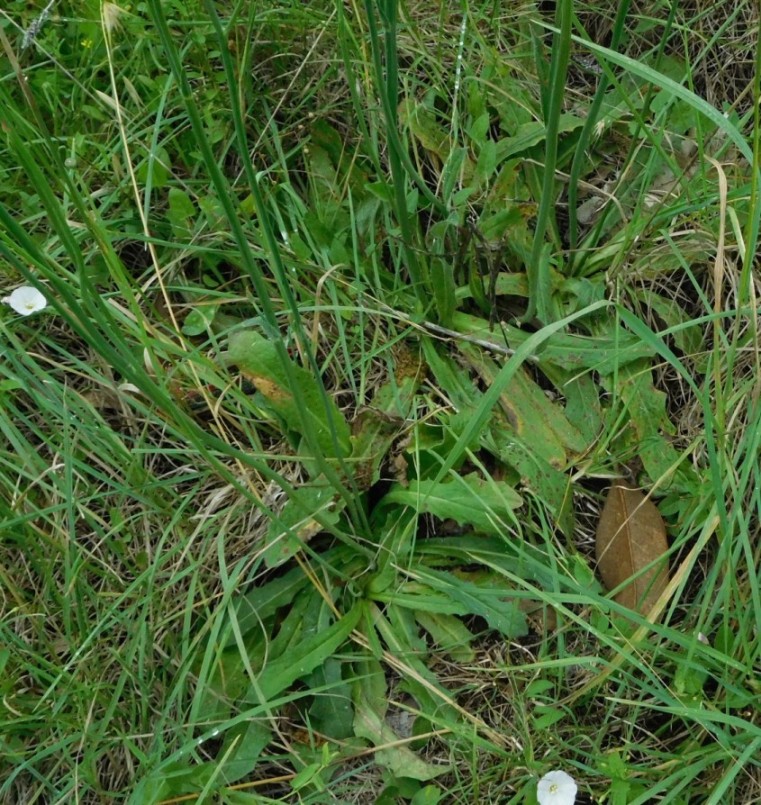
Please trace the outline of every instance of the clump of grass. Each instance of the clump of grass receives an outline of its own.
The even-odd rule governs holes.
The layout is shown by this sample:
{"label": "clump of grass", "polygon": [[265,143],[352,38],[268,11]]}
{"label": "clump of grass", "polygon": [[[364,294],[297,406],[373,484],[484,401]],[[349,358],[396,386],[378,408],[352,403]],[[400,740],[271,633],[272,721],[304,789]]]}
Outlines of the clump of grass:
{"label": "clump of grass", "polygon": [[[49,307],[23,319],[3,305],[0,426],[2,749],[0,799],[9,802],[185,801],[534,802],[539,777],[560,767],[576,778],[581,796],[629,802],[753,801],[759,794],[758,662],[759,370],[755,272],[757,123],[743,117],[745,95],[712,79],[715,59],[747,59],[740,21],[756,18],[740,5],[707,42],[695,36],[715,10],[620,7],[618,17],[559,3],[557,24],[532,7],[404,8],[393,2],[245,8],[195,4],[170,9],[153,0],[144,8],[41,20],[14,3],[3,13],[20,35],[1,39],[15,72],[0,88],[7,113],[0,243],[4,292],[24,283],[44,288]],[[593,541],[603,491],[622,466],[653,493],[670,531],[671,587],[654,614],[631,612],[610,599],[594,575]]]}

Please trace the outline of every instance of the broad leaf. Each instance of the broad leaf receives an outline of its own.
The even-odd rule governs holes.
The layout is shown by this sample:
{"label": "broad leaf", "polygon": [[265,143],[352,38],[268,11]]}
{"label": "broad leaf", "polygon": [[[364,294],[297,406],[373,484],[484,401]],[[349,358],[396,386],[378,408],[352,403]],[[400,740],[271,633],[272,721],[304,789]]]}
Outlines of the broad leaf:
{"label": "broad leaf", "polygon": [[[221,763],[224,757],[224,764],[220,777],[227,784],[233,783],[249,775],[255,768],[258,763],[261,752],[265,749],[272,739],[272,733],[266,720],[251,719],[238,725],[225,733],[225,741],[218,754],[217,762]],[[232,746],[236,747],[229,753]]]}
{"label": "broad leaf", "polygon": [[682,328],[678,325],[690,324],[691,318],[674,299],[667,298],[648,288],[637,287],[634,294],[652,309],[668,328],[673,328],[672,338],[675,344],[681,352],[692,357],[703,357],[698,355],[702,347],[705,331],[701,325],[696,323]]}
{"label": "broad leaf", "polygon": [[[400,686],[414,697],[422,713],[431,719],[432,723],[447,724],[458,723],[461,712],[451,703],[450,695],[436,674],[412,651],[404,636],[399,634],[376,604],[371,603],[367,608],[369,620],[374,628],[369,632],[375,637],[375,632],[385,643],[389,652],[397,658],[405,668],[404,680]],[[376,706],[376,712],[384,709]]]}
{"label": "broad leaf", "polygon": [[197,209],[187,193],[177,188],[171,187],[168,192],[168,205],[167,216],[170,222],[174,237],[183,240],[188,240],[191,236]]}
{"label": "broad leaf", "polygon": [[[500,404],[514,432],[526,442],[530,443],[533,449],[552,466],[559,469],[566,467],[566,450],[572,453],[580,454],[587,448],[587,440],[571,424],[565,416],[562,407],[550,400],[522,366],[513,375],[500,397]],[[491,385],[499,371],[499,367],[486,354],[468,344],[462,344],[457,346],[472,367],[487,384]]]}
{"label": "broad leaf", "polygon": [[[638,60],[572,35],[573,41],[581,47],[589,49],[601,58],[611,62],[652,84],[683,100],[695,110],[706,116],[723,132],[729,137],[750,164],[754,163],[753,151],[744,135],[729,117],[687,88]],[[552,26],[546,25],[549,30],[556,30]]]}
{"label": "broad leaf", "polygon": [[357,605],[339,620],[323,631],[310,636],[294,647],[284,656],[266,664],[257,680],[256,689],[252,688],[246,697],[247,701],[260,702],[257,690],[261,692],[263,702],[270,701],[285,690],[294,682],[310,673],[320,666],[341,647],[357,624],[362,611],[361,606]]}
{"label": "broad leaf", "polygon": [[506,582],[512,579],[520,579],[533,582],[544,589],[555,589],[558,574],[549,567],[546,554],[540,549],[525,542],[478,535],[467,535],[458,537],[432,538],[420,542],[417,547],[417,553],[427,566],[440,567],[450,567],[454,564],[460,565],[478,563],[504,574]]}
{"label": "broad leaf", "polygon": [[665,524],[655,504],[638,490],[621,481],[610,488],[598,525],[596,539],[596,554],[600,573],[608,590],[617,590],[615,597],[618,603],[644,614],[648,613],[667,585],[668,579],[667,543]]}
{"label": "broad leaf", "polygon": [[218,307],[217,305],[204,305],[193,309],[186,317],[182,326],[182,332],[186,335],[192,337],[204,334],[210,329],[213,323]]}
{"label": "broad leaf", "polygon": [[[610,374],[617,368],[641,358],[654,356],[655,350],[637,337],[621,329],[609,335],[591,337],[559,332],[550,333],[534,358],[541,368],[546,362],[576,373],[585,369],[592,369],[602,374]],[[499,348],[517,349],[534,335],[511,325],[505,325],[501,328],[492,330],[486,321],[457,311],[453,317],[453,329],[493,344]]]}
{"label": "broad leaf", "polygon": [[[265,563],[270,567],[279,566],[296,554],[311,538],[325,529],[325,524],[335,524],[345,504],[337,499],[337,495],[329,485],[302,486],[297,493],[298,497],[287,502],[277,521],[271,521],[267,536],[267,545],[264,555]],[[321,516],[321,523],[316,518],[317,514]]]}
{"label": "broad leaf", "polygon": [[136,177],[141,184],[147,185],[150,176],[152,189],[161,189],[167,185],[172,169],[172,163],[171,158],[167,150],[162,146],[158,146],[148,154],[150,155],[138,165],[135,173]]}
{"label": "broad leaf", "polygon": [[[257,586],[233,603],[233,611],[241,634],[245,635],[251,630],[260,628],[261,623],[271,617],[282,607],[290,605],[297,595],[309,582],[301,568],[295,568],[283,576],[261,586]],[[226,635],[225,647],[233,646],[235,642],[235,637],[231,630],[226,632],[223,630],[222,634]]]}
{"label": "broad leaf", "polygon": [[456,476],[440,483],[432,481],[410,481],[408,488],[396,484],[383,500],[383,506],[393,503],[410,506],[417,511],[431,514],[442,519],[453,519],[461,524],[469,524],[488,533],[500,533],[505,524],[514,521],[513,510],[521,506],[523,501],[513,488],[503,482],[485,479],[475,473],[464,476]]}
{"label": "broad leaf", "polygon": [[574,519],[573,513],[571,481],[568,475],[552,466],[533,448],[530,436],[525,442],[516,436],[506,422],[494,421],[491,426],[489,434],[483,438],[482,444],[489,452],[511,467],[518,473],[521,485],[546,506],[563,532],[568,536],[572,536]]}
{"label": "broad leaf", "polygon": [[475,638],[459,618],[442,613],[438,614],[418,611],[415,616],[420,625],[427,631],[440,649],[451,657],[453,661],[460,663],[466,663],[474,661],[475,654],[470,644]]}
{"label": "broad leaf", "polygon": [[[494,288],[495,297],[504,295],[513,296],[528,297],[528,281],[525,273],[506,273],[502,272],[497,275]],[[472,293],[469,286],[462,286],[457,288],[456,295],[458,300],[472,297]]]}
{"label": "broad leaf", "polygon": [[[357,660],[354,664],[356,675],[356,685],[354,689],[369,705],[377,713],[384,718],[388,707],[388,691],[386,677],[383,666],[379,660],[374,657],[367,656]],[[369,638],[377,641],[378,637],[374,628],[369,624],[366,629],[363,623],[360,628]],[[379,655],[382,649],[378,646]]]}
{"label": "broad leaf", "polygon": [[602,411],[600,401],[600,389],[592,378],[591,373],[578,374],[565,371],[545,362],[542,366],[542,371],[565,399],[564,413],[568,420],[584,438],[588,449],[600,435],[603,426]]}
{"label": "broad leaf", "polygon": [[355,421],[355,434],[352,438],[353,447],[351,457],[352,473],[361,491],[368,489],[380,479],[380,470],[409,415],[422,371],[420,362],[414,355],[403,353],[393,380],[379,387],[373,396],[371,405],[362,410]]}
{"label": "broad leaf", "polygon": [[[505,159],[525,151],[545,140],[546,136],[546,128],[543,122],[529,122],[520,126],[514,136],[501,139],[497,145],[497,158],[500,162]],[[574,115],[568,114],[560,115],[558,133],[560,134],[572,131],[583,126],[584,120]]]}
{"label": "broad leaf", "polygon": [[[573,513],[568,478],[565,474],[554,468],[534,450],[531,435],[525,444],[509,426],[504,415],[495,408],[490,421],[478,439],[482,448],[517,471],[521,483],[546,505],[564,532],[571,535],[573,526]],[[437,382],[458,409],[458,415],[447,417],[446,424],[455,439],[462,433],[482,395],[473,386],[473,382],[464,369],[449,359],[439,355],[430,343],[424,343],[425,355]],[[455,442],[451,441],[442,445],[437,452],[440,457],[450,452]],[[421,467],[425,465],[425,452],[421,442],[421,452],[418,460]],[[436,465],[425,468],[435,470]]]}
{"label": "broad leaf", "polygon": [[311,725],[317,731],[334,739],[341,740],[352,736],[353,710],[350,684],[343,679],[345,664],[334,658],[328,658],[322,666],[316,669],[307,681],[307,687],[314,692],[314,701],[309,711]]}
{"label": "broad leaf", "polygon": [[[403,608],[417,614],[423,612],[427,613],[457,615],[463,616],[473,614],[469,608],[461,601],[456,600],[445,592],[433,590],[429,585],[416,581],[410,581],[402,584],[398,584],[391,590],[375,594],[373,600],[382,602],[388,606],[387,612],[390,620],[395,620],[397,608]],[[410,635],[403,630],[397,629],[398,635],[416,652],[424,650],[425,646],[420,644],[417,636],[411,641]],[[393,625],[398,626],[398,617]]]}
{"label": "broad leaf", "polygon": [[273,343],[253,330],[234,333],[230,336],[227,358],[228,363],[237,365],[244,376],[252,381],[275,413],[282,419],[289,430],[302,434],[309,433],[324,454],[332,457],[348,455],[350,447],[350,429],[345,419],[331,398],[324,395],[319,382],[312,373],[292,362],[289,369],[295,388],[290,387],[286,370]]}
{"label": "broad leaf", "polygon": [[[416,104],[412,99],[406,99],[399,107],[399,123],[408,126],[411,133],[425,151],[437,157],[441,164],[445,163],[449,155],[452,140],[450,132],[437,121],[433,112],[423,104]],[[472,164],[469,164],[468,172],[472,175]]]}
{"label": "broad leaf", "polygon": [[425,568],[416,568],[413,574],[432,588],[448,595],[468,613],[483,617],[491,627],[510,639],[526,634],[527,630],[525,618],[520,609],[519,598],[505,598],[505,592],[509,590],[507,583],[504,590],[485,588],[446,572]]}
{"label": "broad leaf", "polygon": [[404,745],[394,731],[370,705],[365,699],[360,697],[357,702],[354,723],[354,731],[357,736],[369,740],[373,745],[385,747],[376,752],[375,757],[378,763],[386,767],[397,777],[405,777],[421,780],[429,780],[450,770],[448,765],[433,765],[425,762]]}
{"label": "broad leaf", "polygon": [[283,613],[267,631],[268,640],[266,650],[266,662],[271,662],[281,657],[290,656],[290,652],[297,650],[305,638],[317,631],[316,622],[325,603],[314,588],[310,586],[303,591]]}
{"label": "broad leaf", "polygon": [[628,429],[623,435],[622,449],[628,446],[638,454],[648,475],[653,481],[658,480],[661,489],[666,490],[675,479],[674,470],[682,463],[678,452],[664,434],[673,433],[674,427],[666,413],[666,394],[655,388],[650,363],[644,360],[624,367],[617,373],[614,386],[613,378],[603,378],[603,383],[610,388],[615,388],[625,406],[630,420]]}
{"label": "broad leaf", "polygon": [[435,256],[430,261],[429,267],[431,284],[439,320],[444,327],[449,325],[456,306],[454,272],[451,262]]}

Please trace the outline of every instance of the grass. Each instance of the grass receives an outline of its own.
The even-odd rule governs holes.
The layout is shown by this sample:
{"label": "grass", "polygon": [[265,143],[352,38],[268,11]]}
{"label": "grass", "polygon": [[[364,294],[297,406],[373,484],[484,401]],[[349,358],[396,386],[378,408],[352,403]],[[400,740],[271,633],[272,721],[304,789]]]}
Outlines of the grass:
{"label": "grass", "polygon": [[[751,4],[620,4],[615,10],[562,1],[553,12],[532,4],[263,3],[149,2],[128,7],[91,3],[35,9],[12,1],[2,13],[0,272],[3,290],[31,284],[46,294],[47,309],[24,318],[5,305],[1,313],[0,572],[0,801],[11,803],[340,802],[406,803],[537,802],[537,779],[560,768],[578,781],[577,802],[751,803],[761,801],[759,691],[760,366],[758,328],[758,14]],[[623,475],[655,501],[668,533],[669,581],[651,612],[630,610],[596,576],[595,534],[607,487]]]}

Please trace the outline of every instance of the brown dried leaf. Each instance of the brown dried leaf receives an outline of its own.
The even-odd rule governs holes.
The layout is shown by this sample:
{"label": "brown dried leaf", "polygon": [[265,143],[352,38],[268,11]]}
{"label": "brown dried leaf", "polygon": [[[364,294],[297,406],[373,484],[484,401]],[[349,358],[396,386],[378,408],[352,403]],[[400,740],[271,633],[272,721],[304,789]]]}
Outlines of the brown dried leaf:
{"label": "brown dried leaf", "polygon": [[596,555],[599,569],[604,583],[609,590],[616,588],[631,579],[616,595],[617,602],[643,614],[648,613],[668,583],[667,542],[665,524],[655,504],[638,490],[621,481],[616,483],[610,488],[605,505],[601,514],[596,536]]}

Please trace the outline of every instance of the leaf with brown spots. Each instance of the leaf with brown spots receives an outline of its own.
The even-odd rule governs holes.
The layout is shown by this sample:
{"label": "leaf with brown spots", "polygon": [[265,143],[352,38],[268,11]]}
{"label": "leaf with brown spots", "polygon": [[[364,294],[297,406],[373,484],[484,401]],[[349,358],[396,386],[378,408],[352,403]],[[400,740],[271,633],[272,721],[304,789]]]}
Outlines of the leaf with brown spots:
{"label": "leaf with brown spots", "polygon": [[619,589],[615,597],[617,602],[643,614],[648,613],[668,583],[667,539],[664,521],[654,503],[637,490],[620,481],[610,488],[598,525],[596,537],[596,554],[599,571],[608,590]]}
{"label": "leaf with brown spots", "polygon": [[286,366],[280,353],[273,342],[252,330],[237,331],[230,336],[226,362],[237,365],[244,377],[254,383],[258,391],[289,430],[311,438],[314,447],[320,450],[325,457],[347,457],[350,451],[350,427],[334,401],[321,386],[321,381],[310,371],[292,361]]}

